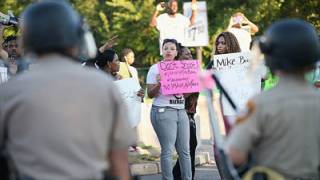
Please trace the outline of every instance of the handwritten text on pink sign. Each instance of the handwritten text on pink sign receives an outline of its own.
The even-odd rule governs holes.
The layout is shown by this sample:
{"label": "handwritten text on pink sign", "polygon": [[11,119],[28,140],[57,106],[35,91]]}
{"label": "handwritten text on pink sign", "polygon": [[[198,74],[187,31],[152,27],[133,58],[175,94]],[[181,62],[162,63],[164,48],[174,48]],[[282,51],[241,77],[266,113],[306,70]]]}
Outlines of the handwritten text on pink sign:
{"label": "handwritten text on pink sign", "polygon": [[178,60],[176,61],[163,61],[158,64],[161,80],[161,90],[164,95],[177,94],[184,93],[199,92],[200,90],[200,85],[199,76],[200,70],[199,61],[197,60]]}

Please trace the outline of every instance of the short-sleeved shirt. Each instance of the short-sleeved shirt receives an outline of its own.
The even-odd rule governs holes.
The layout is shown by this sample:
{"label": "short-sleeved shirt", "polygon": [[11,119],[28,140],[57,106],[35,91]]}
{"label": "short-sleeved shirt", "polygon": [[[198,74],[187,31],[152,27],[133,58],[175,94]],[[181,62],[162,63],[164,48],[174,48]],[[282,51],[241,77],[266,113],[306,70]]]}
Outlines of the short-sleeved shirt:
{"label": "short-sleeved shirt", "polygon": [[0,87],[0,143],[3,143],[4,122],[8,120],[9,139],[7,143],[8,150],[20,173],[38,179],[101,179],[103,171],[109,168],[108,153],[113,150],[126,148],[135,141],[133,129],[129,125],[125,115],[122,111],[123,105],[117,90],[111,79],[106,74],[90,68],[83,68],[80,63],[59,55],[53,55],[39,60],[38,66],[27,72],[17,76]]}
{"label": "short-sleeved shirt", "polygon": [[166,13],[163,14],[159,15],[157,18],[157,26],[156,26],[160,33],[159,41],[160,45],[160,53],[161,51],[162,43],[164,39],[175,39],[180,43],[183,45],[184,45],[184,36],[185,30],[190,24],[190,19],[187,17],[179,13],[176,14],[174,18],[170,16]]}
{"label": "short-sleeved shirt", "polygon": [[[153,105],[160,107],[171,107],[177,109],[184,109],[185,107],[185,100],[183,96],[183,94],[171,95],[163,95],[160,88],[160,94],[156,97],[155,97],[153,101]],[[158,64],[155,64],[150,67],[150,68],[147,75],[147,84],[157,84],[157,75],[159,75],[159,71]]]}
{"label": "short-sleeved shirt", "polygon": [[244,153],[252,152],[256,160],[257,165],[265,166],[275,170],[284,175],[287,179],[294,178],[319,179],[320,153],[320,94],[309,84],[302,78],[298,80],[293,77],[281,77],[278,85],[274,88],[257,96],[248,104],[249,110],[242,122],[239,122],[240,118],[238,120],[238,124],[232,130],[226,144],[226,149],[230,146]]}

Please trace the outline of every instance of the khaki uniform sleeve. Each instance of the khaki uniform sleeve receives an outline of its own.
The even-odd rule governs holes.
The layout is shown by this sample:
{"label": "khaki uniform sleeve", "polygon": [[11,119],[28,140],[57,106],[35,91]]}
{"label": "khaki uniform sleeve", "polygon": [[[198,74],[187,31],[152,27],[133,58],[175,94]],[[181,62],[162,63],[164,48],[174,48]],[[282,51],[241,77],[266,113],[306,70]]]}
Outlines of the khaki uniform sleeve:
{"label": "khaki uniform sleeve", "polygon": [[230,146],[244,153],[249,153],[251,149],[252,149],[254,145],[259,139],[261,135],[261,129],[259,124],[259,120],[261,117],[260,112],[258,111],[262,109],[257,109],[255,104],[251,101],[249,101],[247,105],[247,111],[243,116],[239,116],[236,123],[235,127],[231,130],[230,134],[227,139],[225,146],[226,149],[229,149]]}
{"label": "khaki uniform sleeve", "polygon": [[124,103],[123,103],[119,93],[118,94],[117,88],[113,85],[111,90],[112,98],[114,106],[112,109],[114,111],[112,111],[114,119],[113,120],[113,124],[111,136],[111,144],[110,142],[111,149],[117,149],[128,148],[129,146],[134,144],[136,139],[134,131],[134,128],[130,127],[130,126],[127,115],[129,113],[125,113],[128,111]]}

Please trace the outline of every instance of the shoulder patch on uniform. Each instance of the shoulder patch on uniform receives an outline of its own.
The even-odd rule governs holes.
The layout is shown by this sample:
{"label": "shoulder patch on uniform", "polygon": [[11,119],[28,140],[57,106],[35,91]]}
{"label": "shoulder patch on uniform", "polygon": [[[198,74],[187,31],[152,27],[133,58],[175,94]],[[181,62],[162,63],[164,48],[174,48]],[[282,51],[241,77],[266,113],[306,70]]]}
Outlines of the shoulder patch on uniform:
{"label": "shoulder patch on uniform", "polygon": [[256,107],[253,101],[251,100],[249,100],[246,105],[246,108],[243,114],[239,115],[236,120],[236,123],[235,124],[237,125],[242,123],[248,120],[249,117],[255,112],[256,108]]}

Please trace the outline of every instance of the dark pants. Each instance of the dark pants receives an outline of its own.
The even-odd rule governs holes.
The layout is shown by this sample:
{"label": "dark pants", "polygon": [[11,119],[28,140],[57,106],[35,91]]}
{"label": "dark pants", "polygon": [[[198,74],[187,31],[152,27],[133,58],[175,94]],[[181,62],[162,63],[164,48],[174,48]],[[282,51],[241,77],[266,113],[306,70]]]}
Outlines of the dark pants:
{"label": "dark pants", "polygon": [[[188,113],[189,120],[190,126],[190,155],[191,159],[192,173],[192,179],[194,179],[195,169],[195,154],[197,143],[196,130],[196,126],[194,118],[194,114],[192,113]],[[182,179],[181,176],[179,161],[179,159],[177,159],[177,161],[174,167],[172,172],[174,177],[174,180],[180,180]]]}

